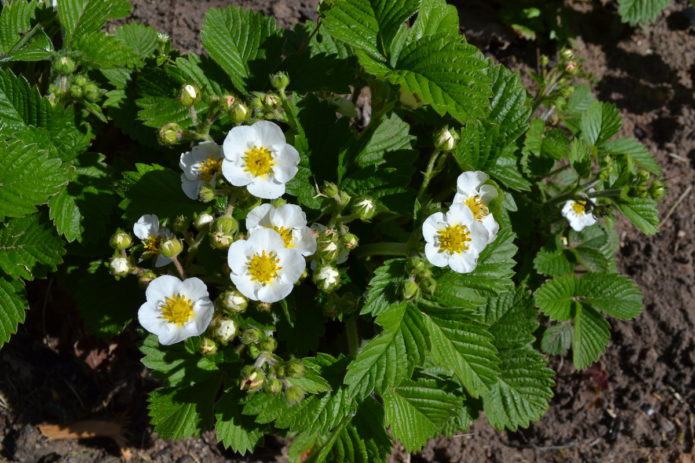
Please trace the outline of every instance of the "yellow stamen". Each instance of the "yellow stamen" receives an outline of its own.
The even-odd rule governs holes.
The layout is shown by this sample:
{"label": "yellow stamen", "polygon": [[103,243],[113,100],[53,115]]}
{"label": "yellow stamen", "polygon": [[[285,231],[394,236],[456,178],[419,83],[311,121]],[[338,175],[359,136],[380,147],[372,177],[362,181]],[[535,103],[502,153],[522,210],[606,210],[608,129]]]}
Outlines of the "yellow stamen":
{"label": "yellow stamen", "polygon": [[294,248],[294,245],[292,233],[293,230],[290,228],[274,226],[270,226],[269,228],[275,230],[282,238],[284,242],[286,248]]}
{"label": "yellow stamen", "polygon": [[190,320],[193,316],[193,304],[191,300],[180,294],[177,294],[172,297],[165,299],[165,303],[160,307],[163,318],[169,322],[181,326]]}
{"label": "yellow stamen", "polygon": [[271,153],[267,148],[255,146],[244,153],[245,155],[243,158],[245,165],[243,169],[256,177],[263,176],[270,174],[275,163]]}
{"label": "yellow stamen", "polygon": [[586,201],[580,200],[578,201],[573,201],[572,206],[572,208],[576,214],[581,215],[585,215],[586,211]]}
{"label": "yellow stamen", "polygon": [[152,235],[147,237],[144,241],[144,248],[145,252],[154,254],[158,254],[160,250],[160,247],[162,239],[160,235]]}
{"label": "yellow stamen", "polygon": [[454,224],[448,226],[438,232],[438,238],[440,250],[452,253],[460,253],[470,248],[466,243],[471,241],[470,232],[467,226],[459,224]]}
{"label": "yellow stamen", "polygon": [[485,217],[489,214],[489,210],[487,206],[483,202],[479,195],[475,195],[469,197],[464,203],[469,207],[473,214],[475,219],[480,222]]}
{"label": "yellow stamen", "polygon": [[202,181],[208,182],[212,179],[214,175],[218,173],[221,169],[222,162],[222,158],[207,157],[202,161],[199,164],[197,168],[197,175]]}
{"label": "yellow stamen", "polygon": [[266,251],[262,251],[261,253],[253,255],[248,262],[248,272],[251,276],[251,280],[264,284],[268,284],[278,277],[278,273],[282,268],[279,264],[279,260],[274,252],[267,253]]}

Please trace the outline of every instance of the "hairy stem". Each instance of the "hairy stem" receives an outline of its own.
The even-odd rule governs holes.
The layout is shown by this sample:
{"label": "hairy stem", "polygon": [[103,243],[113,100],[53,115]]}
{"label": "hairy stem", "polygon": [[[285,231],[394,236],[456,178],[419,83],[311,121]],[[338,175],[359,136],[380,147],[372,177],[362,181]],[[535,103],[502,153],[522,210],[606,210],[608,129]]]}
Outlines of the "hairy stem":
{"label": "hairy stem", "polygon": [[346,319],[345,324],[345,329],[348,348],[348,352],[350,356],[354,357],[358,354],[359,340],[359,336],[356,319],[355,315],[351,315]]}

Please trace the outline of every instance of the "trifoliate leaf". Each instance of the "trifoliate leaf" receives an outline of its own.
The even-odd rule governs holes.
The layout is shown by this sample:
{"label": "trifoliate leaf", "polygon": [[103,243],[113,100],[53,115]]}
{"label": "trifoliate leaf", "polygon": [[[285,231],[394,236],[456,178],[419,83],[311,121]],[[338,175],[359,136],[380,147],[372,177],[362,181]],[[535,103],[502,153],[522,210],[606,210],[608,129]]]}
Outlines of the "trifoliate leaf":
{"label": "trifoliate leaf", "polygon": [[56,195],[51,198],[48,203],[50,208],[49,215],[55,226],[59,234],[63,235],[68,242],[79,240],[82,234],[80,224],[82,216],[73,196],[69,194],[67,189],[63,189]]}
{"label": "trifoliate leaf", "polygon": [[623,22],[626,22],[634,26],[639,23],[647,23],[656,19],[669,4],[671,0],[619,0],[619,13]]}
{"label": "trifoliate leaf", "polygon": [[580,126],[582,138],[589,143],[596,146],[600,145],[608,140],[619,132],[621,126],[622,118],[619,112],[614,105],[607,103],[602,103],[598,101],[594,101],[588,107],[581,117]]}
{"label": "trifoliate leaf", "polygon": [[458,411],[462,404],[461,398],[453,394],[444,391],[436,381],[422,379],[418,381],[404,381],[398,388],[389,388],[383,396],[385,412],[385,423],[391,427],[394,438],[400,441],[408,452],[419,450],[430,438],[439,434],[447,421]]}
{"label": "trifoliate leaf", "polygon": [[574,269],[574,264],[568,259],[566,253],[561,249],[550,249],[542,248],[533,260],[535,270],[542,275],[551,276],[557,276],[569,273]]}
{"label": "trifoliate leaf", "polygon": [[430,356],[433,363],[438,366],[452,371],[471,396],[477,397],[488,390],[496,381],[499,374],[499,361],[496,348],[492,345],[493,337],[483,322],[476,317],[473,312],[458,308],[448,307],[438,307],[428,304],[421,304],[424,316],[425,323],[431,344]]}
{"label": "trifoliate leaf", "polygon": [[224,9],[212,9],[207,12],[201,29],[201,42],[210,55],[228,74],[237,90],[246,93],[247,89],[247,81],[252,75],[250,66],[253,61],[262,59],[266,57],[264,45],[267,40],[278,33],[275,23],[275,19],[253,11],[230,6]]}
{"label": "trifoliate leaf", "polygon": [[588,273],[581,279],[578,289],[577,300],[603,311],[619,319],[629,319],[638,315],[642,309],[642,296],[638,286],[632,280],[625,276],[617,274],[597,273]]}
{"label": "trifoliate leaf", "polygon": [[585,305],[580,305],[577,309],[577,313],[574,320],[574,328],[572,338],[573,364],[578,369],[582,369],[588,367],[600,357],[604,352],[610,338],[610,326],[602,315],[590,307]]}
{"label": "trifoliate leaf", "polygon": [[580,232],[570,231],[570,251],[575,255],[578,262],[587,269],[596,272],[603,272],[616,273],[615,261],[608,242],[608,235],[606,231],[603,227],[587,227]]}
{"label": "trifoliate leaf", "polygon": [[23,284],[17,280],[10,280],[3,275],[0,275],[0,347],[9,340],[12,335],[16,333],[18,325],[24,321],[25,317],[25,312],[28,307],[26,296]]}
{"label": "trifoliate leaf", "polygon": [[40,214],[34,214],[26,217],[11,219],[0,227],[0,269],[11,277],[18,278],[31,279],[47,270],[54,270],[62,261],[62,256],[65,252],[62,240],[55,233],[53,227],[42,218]]}
{"label": "trifoliate leaf", "polygon": [[553,324],[545,329],[541,341],[541,347],[544,352],[553,355],[564,355],[570,348],[572,341],[572,326],[567,323],[562,323],[558,324]]}
{"label": "trifoliate leaf", "polygon": [[241,454],[245,454],[252,451],[265,434],[264,430],[260,427],[249,417],[241,414],[242,408],[240,402],[242,399],[237,387],[233,387],[224,392],[223,396],[215,405],[215,428],[217,440],[220,441],[225,448],[229,448]]}
{"label": "trifoliate leaf", "polygon": [[429,348],[429,342],[424,332],[425,328],[421,314],[411,303],[402,302],[392,306],[377,317],[376,322],[383,328],[383,332],[368,342],[360,351],[354,361],[349,364],[344,380],[353,394],[359,398],[363,398],[374,390],[382,394],[389,386],[397,386],[402,380],[411,376],[414,368],[422,363],[425,355]]}
{"label": "trifoliate leaf", "polygon": [[68,173],[60,160],[52,157],[49,153],[35,144],[19,139],[8,141],[0,138],[0,218],[9,217],[17,217],[29,214],[35,211],[37,206],[46,203],[51,196],[59,192],[68,182]]}
{"label": "trifoliate leaf", "polygon": [[370,281],[369,285],[365,298],[364,305],[360,312],[360,315],[370,314],[377,316],[402,299],[401,294],[401,286],[406,270],[406,261],[403,259],[393,259],[385,261],[383,265],[374,271],[374,275]]}
{"label": "trifoliate leaf", "polygon": [[658,232],[659,220],[657,207],[657,203],[653,199],[647,198],[632,198],[627,201],[619,201],[615,203],[618,210],[629,220],[642,231],[648,235],[652,235]]}
{"label": "trifoliate leaf", "polygon": [[108,20],[126,17],[130,12],[132,5],[126,0],[61,0],[57,6],[59,20],[63,28],[65,35],[64,46],[68,49],[71,45],[73,40],[77,39],[86,34],[99,31]]}
{"label": "trifoliate leaf", "polygon": [[620,138],[607,142],[601,147],[605,151],[615,155],[623,155],[636,166],[646,169],[653,174],[658,176],[662,175],[662,171],[653,155],[651,155],[645,146],[637,140],[633,138]]}

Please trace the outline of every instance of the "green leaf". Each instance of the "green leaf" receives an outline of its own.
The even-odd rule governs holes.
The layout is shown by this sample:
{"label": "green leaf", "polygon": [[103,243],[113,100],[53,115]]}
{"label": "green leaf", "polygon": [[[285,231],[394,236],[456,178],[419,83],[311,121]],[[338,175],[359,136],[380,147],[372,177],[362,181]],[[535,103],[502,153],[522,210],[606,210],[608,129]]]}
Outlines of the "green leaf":
{"label": "green leaf", "polygon": [[397,386],[402,380],[410,377],[415,367],[421,364],[429,347],[429,343],[424,333],[424,326],[421,313],[413,306],[405,301],[392,306],[377,317],[376,321],[383,329],[382,333],[367,343],[360,351],[355,359],[348,367],[344,381],[349,387],[351,392],[360,399],[375,390],[381,394],[390,386]]}
{"label": "green leaf", "polygon": [[531,183],[524,177],[519,168],[518,164],[517,157],[512,154],[506,152],[497,158],[497,164],[489,169],[488,172],[491,176],[512,190],[521,191],[531,191]]}
{"label": "green leaf", "polygon": [[619,0],[619,13],[623,22],[626,22],[634,26],[639,23],[647,23],[655,20],[669,4],[671,0]]}
{"label": "green leaf", "polygon": [[207,12],[201,30],[201,40],[203,45],[213,59],[224,69],[231,79],[235,87],[240,91],[246,93],[247,89],[246,81],[251,75],[250,62],[267,57],[263,46],[267,39],[278,34],[274,18],[255,12],[235,7],[228,7],[224,9],[212,9]]}
{"label": "green leaf", "polygon": [[429,439],[439,434],[446,423],[461,406],[462,402],[460,397],[442,390],[435,380],[423,380],[416,381],[404,381],[398,388],[389,388],[383,395],[385,414],[385,423],[391,427],[394,438],[400,441],[408,452],[418,451]]}
{"label": "green leaf", "polygon": [[124,67],[136,67],[141,61],[141,57],[127,44],[113,35],[108,35],[102,32],[91,32],[81,36],[74,42],[73,49],[80,51],[80,56],[82,61],[96,68],[103,69],[110,69]]}
{"label": "green leaf", "polygon": [[658,232],[659,220],[657,207],[657,203],[653,199],[645,198],[632,198],[628,201],[624,201],[616,202],[616,207],[625,217],[646,234],[652,235]]}
{"label": "green leaf", "polygon": [[65,252],[62,241],[55,233],[52,227],[46,223],[38,213],[26,217],[11,219],[0,227],[0,269],[8,275],[15,278],[33,279],[36,273],[45,269],[54,270],[62,261],[62,256]]}
{"label": "green leaf", "polygon": [[193,341],[182,342],[169,346],[163,346],[159,344],[158,339],[155,335],[147,335],[140,349],[143,354],[142,363],[151,370],[154,377],[164,379],[167,386],[183,387],[200,381],[211,375],[219,375],[218,369],[213,358],[201,357],[198,351],[193,348]]}
{"label": "green leaf", "polygon": [[600,145],[608,140],[619,132],[622,119],[619,112],[614,105],[607,103],[602,103],[598,101],[594,101],[588,107],[586,111],[582,113],[580,124],[582,138],[592,145]]}
{"label": "green leaf", "polygon": [[425,323],[431,344],[430,358],[434,364],[445,369],[452,371],[471,396],[478,397],[496,382],[499,373],[497,351],[492,343],[493,337],[484,324],[471,312],[460,308],[446,307],[442,308],[424,304],[420,307],[423,311]]}
{"label": "green leaf", "polygon": [[492,85],[492,96],[489,109],[488,120],[495,123],[500,129],[500,133],[505,135],[505,144],[512,142],[518,138],[526,129],[531,112],[530,99],[526,90],[521,82],[520,75],[510,71],[502,65],[492,65],[489,69]]}
{"label": "green leaf", "polygon": [[383,461],[392,449],[392,441],[384,426],[384,407],[373,398],[367,398],[360,406],[350,425],[343,431],[334,445],[329,461],[364,463]]}
{"label": "green leaf", "polygon": [[58,18],[63,27],[65,35],[65,47],[68,48],[72,45],[72,41],[79,38],[84,35],[94,32],[99,31],[108,20],[115,19],[119,19],[128,16],[132,7],[127,0],[61,0],[58,5]]}
{"label": "green leaf", "polygon": [[572,272],[574,269],[574,264],[569,260],[562,249],[556,249],[552,250],[543,248],[537,254],[533,261],[535,270],[542,275],[551,276],[557,276]]}
{"label": "green leaf", "polygon": [[426,36],[432,36],[438,34],[447,34],[453,36],[458,36],[459,32],[459,21],[457,9],[454,5],[449,5],[443,0],[421,0],[417,18],[413,25],[409,40],[418,40]]}
{"label": "green leaf", "polygon": [[566,275],[546,281],[535,293],[534,297],[536,306],[540,308],[544,313],[554,320],[562,321],[571,319],[571,310],[575,301],[574,297],[578,290],[579,280],[573,275]]}
{"label": "green leaf", "polygon": [[513,291],[508,292],[494,298],[490,298],[485,306],[480,308],[478,312],[488,326],[491,333],[495,338],[494,343],[497,348],[501,350],[526,346],[532,344],[535,340],[534,333],[539,324],[535,321],[537,313],[533,306],[533,301],[530,293],[523,286]]}
{"label": "green leaf", "polygon": [[419,0],[345,0],[336,3],[324,14],[323,23],[331,35],[337,39],[345,42],[349,45],[365,52],[373,58],[381,61],[385,60],[393,39],[402,24],[418,10]]}
{"label": "green leaf", "polygon": [[453,156],[462,170],[479,170],[486,171],[495,164],[502,151],[503,138],[499,131],[499,127],[486,124],[480,121],[474,121],[467,124],[461,133],[461,137]]}
{"label": "green leaf", "polygon": [[80,240],[82,233],[80,224],[82,216],[74,198],[69,194],[67,189],[63,189],[56,195],[50,198],[48,203],[50,208],[49,215],[55,226],[59,234],[63,235],[68,242]]}
{"label": "green leaf", "polygon": [[7,216],[17,217],[29,214],[35,211],[37,206],[46,203],[51,196],[59,192],[68,182],[68,173],[59,159],[52,158],[50,154],[35,144],[28,143],[21,139],[14,140],[10,142],[0,139],[0,219]]}
{"label": "green leaf", "polygon": [[24,322],[26,309],[29,309],[23,284],[17,280],[9,280],[4,276],[0,275],[0,347],[7,342],[10,338],[17,330],[19,324]]}
{"label": "green leaf", "polygon": [[355,164],[360,167],[374,166],[378,166],[387,162],[387,154],[397,152],[398,154],[403,155],[402,151],[408,151],[412,150],[412,141],[416,138],[409,134],[410,127],[408,123],[404,122],[396,113],[392,113],[382,121],[368,138],[364,144],[354,157]]}
{"label": "green leaf", "polygon": [[258,442],[266,433],[247,416],[241,414],[242,408],[240,402],[242,399],[237,388],[231,388],[226,391],[215,406],[215,428],[217,440],[220,441],[225,448],[230,448],[236,452],[243,454],[253,451]]}
{"label": "green leaf", "polygon": [[544,352],[553,355],[564,355],[570,348],[572,341],[572,326],[566,322],[549,326],[544,330],[541,342],[541,347]]}
{"label": "green leaf", "polygon": [[572,337],[573,363],[576,369],[581,369],[588,367],[600,357],[604,352],[610,338],[610,326],[601,314],[590,307],[582,305],[577,307],[577,313],[574,320],[574,329]]}
{"label": "green leaf", "polygon": [[37,25],[32,29],[31,23],[34,18],[38,2],[20,1],[4,2],[0,15],[0,62],[7,61],[34,61],[48,59],[53,49],[53,45],[41,26]]}
{"label": "green leaf", "polygon": [[655,175],[660,176],[662,172],[656,159],[652,156],[644,145],[634,138],[619,138],[604,144],[602,148],[606,151],[612,154],[623,155],[633,163],[638,166],[645,169]]}
{"label": "green leaf", "polygon": [[158,33],[156,29],[142,24],[134,23],[128,23],[116,29],[113,33],[115,37],[128,47],[143,60],[151,56],[157,48],[158,40]]}
{"label": "green leaf", "polygon": [[288,408],[277,418],[276,426],[283,429],[288,428],[294,431],[325,434],[337,426],[346,416],[353,415],[357,407],[352,393],[345,388],[341,388],[336,391],[310,396],[304,399],[298,404]]}
{"label": "green leaf", "polygon": [[401,300],[401,286],[406,270],[406,263],[405,259],[392,259],[386,261],[374,271],[374,275],[370,281],[365,298],[364,305],[360,312],[360,315],[371,314],[374,316],[378,316],[394,304]]}
{"label": "green leaf", "polygon": [[151,392],[149,396],[149,414],[155,430],[162,439],[177,439],[193,437],[198,437],[202,431],[209,429],[213,423],[213,404],[219,388],[221,379],[219,375],[213,375],[204,381],[190,386],[184,387],[159,388]]}

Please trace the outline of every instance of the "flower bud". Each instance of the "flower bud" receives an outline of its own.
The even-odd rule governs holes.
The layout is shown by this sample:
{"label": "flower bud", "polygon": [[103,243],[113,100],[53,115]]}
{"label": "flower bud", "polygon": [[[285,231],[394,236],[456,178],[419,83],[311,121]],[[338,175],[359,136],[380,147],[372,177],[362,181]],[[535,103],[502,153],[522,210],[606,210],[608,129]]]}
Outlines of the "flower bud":
{"label": "flower bud", "polygon": [[451,130],[448,126],[443,128],[437,133],[435,137],[434,144],[435,148],[444,152],[450,152],[454,150],[456,146],[459,139],[458,133],[454,130]]}
{"label": "flower bud", "polygon": [[571,60],[574,58],[574,54],[572,50],[570,49],[564,49],[560,54],[562,58],[567,60]]}
{"label": "flower bud", "polygon": [[259,348],[264,351],[272,352],[276,349],[278,344],[276,339],[273,337],[267,337],[267,338],[259,343]]}
{"label": "flower bud", "polygon": [[658,199],[662,198],[665,194],[666,193],[664,184],[660,181],[654,181],[650,187],[649,191],[650,195],[653,199]]}
{"label": "flower bud", "polygon": [[323,194],[324,194],[329,197],[334,197],[338,195],[339,194],[339,190],[336,184],[332,182],[324,182],[322,190]]}
{"label": "flower bud", "polygon": [[350,233],[347,233],[341,236],[341,243],[345,249],[349,250],[353,250],[358,246],[359,242],[359,241],[358,237],[354,234]]}
{"label": "flower bud", "polygon": [[182,215],[178,215],[175,219],[172,227],[175,232],[180,233],[184,233],[188,230],[189,226],[189,223],[188,218]]}
{"label": "flower bud", "polygon": [[157,276],[154,272],[150,271],[144,271],[138,278],[138,283],[140,287],[145,288],[149,285],[150,282],[156,278],[157,278]]}
{"label": "flower bud", "polygon": [[419,285],[412,279],[407,279],[403,284],[402,291],[403,299],[408,300],[416,298],[420,290]]}
{"label": "flower bud", "polygon": [[283,382],[277,379],[273,379],[271,380],[266,382],[264,388],[268,393],[275,394],[279,394],[283,389]]}
{"label": "flower bud", "polygon": [[277,95],[273,94],[266,94],[263,100],[263,109],[270,111],[276,110],[280,108],[282,103],[280,99]]}
{"label": "flower bud", "polygon": [[213,231],[225,234],[232,235],[236,234],[239,229],[239,224],[237,220],[232,217],[228,216],[224,216],[219,218],[214,222],[213,227]]}
{"label": "flower bud", "polygon": [[336,267],[329,265],[322,265],[314,273],[313,280],[317,287],[324,292],[330,292],[337,288],[340,282],[340,273]]}
{"label": "flower bud", "polygon": [[246,309],[248,305],[248,301],[239,291],[235,290],[227,290],[222,293],[217,300],[222,309],[232,313],[243,313]]}
{"label": "flower bud", "polygon": [[250,111],[249,107],[242,102],[238,101],[231,106],[228,112],[229,117],[235,124],[240,124],[247,120],[250,115]]}
{"label": "flower bud", "polygon": [[338,206],[342,207],[346,207],[350,202],[352,198],[351,197],[347,192],[341,191],[337,194],[333,198],[336,202]]}
{"label": "flower bud", "polygon": [[288,74],[284,72],[279,72],[272,75],[270,79],[272,85],[276,90],[281,91],[285,89],[289,84],[290,80]]}
{"label": "flower bud", "polygon": [[193,224],[196,229],[200,231],[206,230],[214,220],[214,216],[208,213],[201,213],[196,216],[194,220]]}
{"label": "flower bud", "polygon": [[74,98],[81,98],[83,95],[83,88],[80,86],[74,84],[70,86],[69,91],[70,95]]}
{"label": "flower bud", "polygon": [[159,139],[161,144],[168,145],[172,145],[176,144],[180,142],[183,136],[183,130],[177,123],[171,122],[161,127],[159,131]]}
{"label": "flower bud", "polygon": [[73,80],[73,83],[81,87],[85,87],[89,82],[88,78],[84,75],[80,74],[80,75],[75,76]]}
{"label": "flower bud", "polygon": [[541,55],[540,60],[540,65],[543,67],[548,66],[550,59],[547,55]]}
{"label": "flower bud", "polygon": [[575,61],[569,61],[565,66],[565,70],[568,74],[572,75],[576,75],[580,69]]}
{"label": "flower bud", "polygon": [[206,203],[210,202],[214,199],[216,195],[215,190],[212,186],[205,184],[200,187],[200,189],[198,194],[198,198],[201,202]]}
{"label": "flower bud", "polygon": [[260,330],[256,328],[248,328],[241,333],[240,339],[242,343],[246,345],[255,344],[261,340],[262,334]]}
{"label": "flower bud", "polygon": [[223,250],[228,249],[235,240],[234,236],[221,233],[217,232],[209,233],[210,244],[214,249]]}
{"label": "flower bud", "polygon": [[267,313],[271,313],[272,303],[260,302],[259,301],[256,305],[256,309],[261,312]]}
{"label": "flower bud", "polygon": [[263,385],[265,381],[265,376],[263,372],[260,368],[251,366],[245,366],[241,371],[241,375],[242,377],[240,387],[241,390],[247,390],[250,392],[254,392],[260,389]]}
{"label": "flower bud", "polygon": [[101,96],[100,90],[96,84],[91,82],[84,86],[84,91],[83,93],[85,98],[91,102],[97,102]]}
{"label": "flower bud", "polygon": [[369,221],[376,215],[377,211],[377,207],[376,202],[371,197],[365,197],[360,199],[354,204],[353,208],[353,212],[358,216],[360,220],[365,221]]}
{"label": "flower bud", "polygon": [[340,253],[340,250],[338,244],[338,238],[335,230],[325,230],[320,233],[317,238],[317,254],[322,260],[330,262],[336,261]]}
{"label": "flower bud", "polygon": [[229,95],[223,95],[220,100],[224,110],[228,111],[232,109],[236,101],[236,97],[228,94]]}
{"label": "flower bud", "polygon": [[191,106],[198,102],[201,96],[200,91],[195,85],[187,84],[182,87],[179,99],[180,103],[184,106]]}
{"label": "flower bud", "polygon": [[411,109],[415,109],[423,105],[423,101],[419,97],[417,94],[409,92],[401,87],[400,92],[400,101],[402,105],[406,107]]}
{"label": "flower bud", "polygon": [[420,283],[422,290],[431,295],[435,293],[436,287],[436,281],[435,279],[430,277],[430,278],[423,279]]}
{"label": "flower bud", "polygon": [[199,348],[199,352],[204,356],[211,356],[217,353],[218,348],[216,342],[209,338],[203,337],[201,341]]}
{"label": "flower bud", "polygon": [[261,353],[261,352],[260,348],[256,345],[252,345],[248,346],[248,353],[250,358],[254,359],[258,358]]}
{"label": "flower bud", "polygon": [[213,335],[217,340],[226,345],[229,342],[234,338],[237,332],[237,325],[235,321],[231,319],[225,317],[221,317],[216,319],[213,325]]}
{"label": "flower bud", "polygon": [[302,388],[298,386],[294,385],[289,387],[285,391],[285,397],[288,403],[292,404],[296,404],[302,401],[304,396],[304,392]]}
{"label": "flower bud", "polygon": [[112,236],[110,240],[110,245],[115,249],[119,250],[123,250],[127,249],[132,246],[133,242],[132,236],[128,233],[122,230],[118,229]]}
{"label": "flower bud", "polygon": [[124,257],[117,256],[111,259],[109,265],[109,269],[112,275],[116,277],[123,277],[129,274],[132,268],[128,259]]}
{"label": "flower bud", "polygon": [[58,72],[64,74],[69,74],[75,71],[76,67],[76,63],[70,58],[66,56],[62,56],[57,59],[53,64],[53,69]]}
{"label": "flower bud", "polygon": [[303,363],[299,360],[291,360],[285,363],[285,367],[286,375],[290,377],[298,378],[304,376],[306,369]]}
{"label": "flower bud", "polygon": [[173,237],[166,240],[161,244],[160,249],[160,253],[165,257],[170,258],[174,258],[178,256],[183,250],[183,244],[177,237]]}

